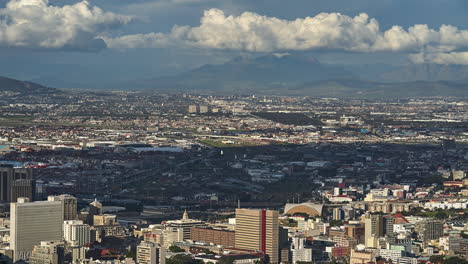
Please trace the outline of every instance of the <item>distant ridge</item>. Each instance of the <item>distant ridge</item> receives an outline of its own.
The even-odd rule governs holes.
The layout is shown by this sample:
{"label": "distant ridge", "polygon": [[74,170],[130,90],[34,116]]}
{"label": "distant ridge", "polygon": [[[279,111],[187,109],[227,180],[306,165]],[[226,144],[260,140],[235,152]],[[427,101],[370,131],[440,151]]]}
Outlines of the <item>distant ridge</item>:
{"label": "distant ridge", "polygon": [[10,92],[22,94],[29,93],[27,94],[42,93],[55,93],[59,91],[59,90],[41,85],[36,83],[25,81],[18,80],[10,78],[0,76],[0,91],[5,92]]}
{"label": "distant ridge", "polygon": [[[466,70],[468,76],[468,67],[456,66],[413,65],[405,70],[415,74],[412,78],[399,79],[402,73],[398,74],[396,69],[388,71],[385,78],[379,78],[377,73],[371,79],[358,73],[354,68],[336,65],[324,64],[315,59],[297,55],[279,55],[271,54],[255,58],[249,57],[238,57],[221,65],[206,65],[190,71],[173,76],[163,77],[136,83],[133,87],[140,89],[153,89],[165,91],[183,91],[204,92],[216,94],[256,93],[261,94],[328,97],[379,98],[428,97],[442,96],[461,97],[468,97],[468,77],[465,81],[465,75],[460,74]],[[452,76],[450,72],[460,73],[459,79]],[[430,80],[423,80],[433,74],[437,76]]]}

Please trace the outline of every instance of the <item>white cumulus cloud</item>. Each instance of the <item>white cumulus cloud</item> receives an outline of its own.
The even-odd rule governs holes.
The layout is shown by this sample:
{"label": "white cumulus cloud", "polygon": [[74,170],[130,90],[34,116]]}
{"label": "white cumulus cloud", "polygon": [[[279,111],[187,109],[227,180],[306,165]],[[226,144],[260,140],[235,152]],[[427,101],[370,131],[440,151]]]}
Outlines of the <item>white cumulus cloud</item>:
{"label": "white cumulus cloud", "polygon": [[449,52],[445,53],[423,53],[411,54],[409,57],[412,62],[417,64],[428,63],[442,64],[447,65],[451,64],[468,65],[468,52]]}
{"label": "white cumulus cloud", "polygon": [[251,52],[275,52],[301,50],[337,50],[353,52],[398,52],[415,54],[424,53],[447,53],[468,48],[468,31],[449,25],[443,25],[437,29],[433,29],[421,24],[412,26],[406,29],[396,25],[385,31],[380,29],[378,21],[364,13],[354,17],[349,16],[338,13],[322,13],[312,17],[300,18],[293,20],[286,20],[273,17],[269,17],[250,12],[244,12],[238,16],[226,15],[222,10],[216,9],[206,10],[198,27],[182,26],[174,26],[171,32],[128,35],[114,38],[104,38],[109,47],[123,49],[127,48],[181,46],[226,50],[235,50]]}
{"label": "white cumulus cloud", "polygon": [[113,28],[130,22],[130,17],[103,11],[102,9],[90,5],[89,1],[82,1],[72,5],[56,6],[50,6],[48,0],[11,0],[7,3],[5,8],[0,9],[0,46],[26,48],[49,49],[63,49],[96,50],[106,47],[105,42],[96,36],[101,35]]}

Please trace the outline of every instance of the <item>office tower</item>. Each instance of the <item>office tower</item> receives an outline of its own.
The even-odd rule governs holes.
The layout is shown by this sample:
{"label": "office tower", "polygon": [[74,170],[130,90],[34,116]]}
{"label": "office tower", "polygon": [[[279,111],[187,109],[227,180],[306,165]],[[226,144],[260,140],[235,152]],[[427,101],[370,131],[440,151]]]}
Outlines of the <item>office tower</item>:
{"label": "office tower", "polygon": [[165,251],[162,247],[157,244],[149,242],[141,242],[137,247],[137,261],[135,261],[139,264],[165,264]]}
{"label": "office tower", "polygon": [[418,237],[421,241],[426,242],[437,239],[443,236],[443,223],[439,221],[423,221],[421,222],[417,222],[415,227],[415,231],[418,233]]}
{"label": "office tower", "polygon": [[83,223],[83,221],[75,220],[67,220],[69,221],[64,221],[63,229],[64,239],[66,241],[72,246],[76,247],[80,247],[85,245],[90,242],[90,226],[86,224]]}
{"label": "office tower", "polygon": [[199,112],[202,113],[208,113],[209,109],[208,106],[204,105],[200,105],[199,108]]}
{"label": "office tower", "polygon": [[189,105],[188,112],[191,113],[197,113],[197,105]]}
{"label": "office tower", "polygon": [[395,222],[395,218],[391,216],[386,216],[384,217],[383,218],[383,234],[389,236],[393,235],[394,231],[394,227],[393,226]]}
{"label": "office tower", "polygon": [[31,201],[33,201],[35,196],[35,191],[36,187],[35,180],[29,179],[19,179],[14,181],[13,181],[11,185],[11,197],[10,201],[13,202],[17,202],[18,197],[23,197],[27,198]]}
{"label": "office tower", "polygon": [[64,220],[76,220],[77,218],[77,199],[74,197],[70,195],[66,194],[61,194],[63,195],[55,196],[50,196],[48,197],[48,201],[61,201],[64,209],[63,208],[64,214]]}
{"label": "office tower", "polygon": [[28,168],[22,168],[4,167],[0,167],[0,201],[6,202],[10,202],[12,197],[11,198],[12,190],[12,183],[17,180],[26,179],[33,180],[33,173],[32,169]]}
{"label": "office tower", "polygon": [[28,263],[33,264],[62,264],[64,261],[64,245],[59,241],[41,241],[39,245],[34,246],[34,248],[28,260]]}
{"label": "office tower", "polygon": [[368,247],[377,247],[377,241],[379,237],[383,236],[383,219],[382,215],[367,215],[365,219],[365,245]]}
{"label": "office tower", "polygon": [[63,208],[61,201],[45,201],[31,202],[26,198],[19,198],[17,203],[11,203],[10,208],[11,221],[10,236],[10,246],[14,251],[15,256],[14,261],[27,258],[31,253],[35,245],[39,245],[41,241],[53,241],[62,240]]}
{"label": "office tower", "polygon": [[271,263],[279,263],[279,229],[278,212],[270,210],[240,209],[236,209],[236,221],[235,244],[236,248],[247,250],[255,250],[264,252],[268,256]]}

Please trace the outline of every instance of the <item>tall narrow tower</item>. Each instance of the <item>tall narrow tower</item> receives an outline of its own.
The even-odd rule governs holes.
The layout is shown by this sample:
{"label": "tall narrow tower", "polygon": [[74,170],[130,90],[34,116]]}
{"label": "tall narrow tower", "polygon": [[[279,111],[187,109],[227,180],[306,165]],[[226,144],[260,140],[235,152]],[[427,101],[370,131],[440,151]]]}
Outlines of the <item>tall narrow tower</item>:
{"label": "tall narrow tower", "polygon": [[279,228],[278,211],[250,209],[236,209],[236,222],[235,243],[235,247],[239,249],[260,251],[265,253],[269,257],[270,263],[279,263]]}

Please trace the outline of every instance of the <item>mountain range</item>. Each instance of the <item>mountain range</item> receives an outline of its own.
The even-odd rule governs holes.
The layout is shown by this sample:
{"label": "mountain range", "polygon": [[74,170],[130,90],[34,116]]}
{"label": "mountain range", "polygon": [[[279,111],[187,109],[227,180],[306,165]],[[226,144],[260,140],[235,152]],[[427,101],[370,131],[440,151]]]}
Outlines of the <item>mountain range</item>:
{"label": "mountain range", "polygon": [[[391,98],[430,96],[451,96],[468,97],[468,66],[458,65],[414,64],[399,67],[386,65],[362,65],[358,66],[340,65],[322,63],[315,59],[293,54],[272,54],[258,57],[238,57],[223,64],[213,65],[205,65],[195,69],[175,75],[128,82],[117,82],[106,86],[111,89],[152,90],[167,92],[195,91],[216,94],[260,94],[329,97],[379,98]],[[43,93],[51,90],[47,87],[30,82],[19,81],[7,78],[0,78],[0,90],[8,89],[16,91],[29,92],[35,91]],[[72,88],[61,86],[57,88]]]}

